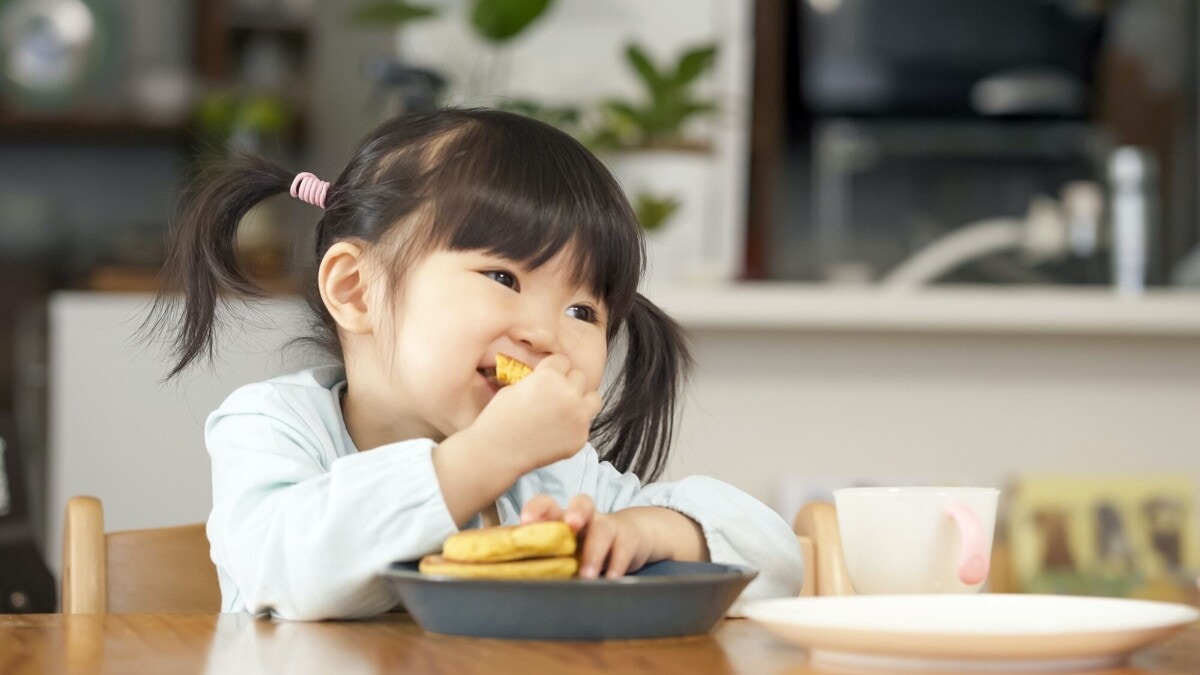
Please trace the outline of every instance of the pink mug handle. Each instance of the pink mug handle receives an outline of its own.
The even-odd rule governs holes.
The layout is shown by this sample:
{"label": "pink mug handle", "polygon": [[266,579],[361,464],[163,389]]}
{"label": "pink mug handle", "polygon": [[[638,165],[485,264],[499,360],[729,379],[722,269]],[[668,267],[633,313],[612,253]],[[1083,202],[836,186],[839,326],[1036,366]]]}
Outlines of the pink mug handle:
{"label": "pink mug handle", "polygon": [[990,565],[986,552],[986,548],[982,527],[971,509],[960,503],[954,502],[946,506],[946,513],[954,519],[959,529],[962,545],[957,566],[958,579],[967,586],[982,583],[988,576]]}

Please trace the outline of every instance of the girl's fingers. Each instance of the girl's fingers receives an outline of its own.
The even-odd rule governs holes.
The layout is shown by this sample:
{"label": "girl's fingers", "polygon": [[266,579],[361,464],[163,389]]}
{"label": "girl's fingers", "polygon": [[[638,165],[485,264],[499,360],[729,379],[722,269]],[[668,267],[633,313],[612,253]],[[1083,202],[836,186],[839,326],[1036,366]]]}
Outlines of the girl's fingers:
{"label": "girl's fingers", "polygon": [[593,579],[598,577],[612,546],[616,532],[615,523],[608,519],[593,519],[586,532],[582,554],[580,558],[580,578]]}
{"label": "girl's fingers", "polygon": [[570,369],[570,361],[565,355],[559,354],[553,354],[541,360],[533,370],[549,370],[558,372],[562,374],[566,375]]}
{"label": "girl's fingers", "polygon": [[608,557],[606,576],[610,579],[618,579],[625,575],[629,568],[635,552],[634,548],[629,544],[626,538],[617,537],[615,538]]}
{"label": "girl's fingers", "polygon": [[571,499],[563,519],[571,528],[575,532],[577,533],[584,529],[592,521],[595,511],[594,502],[589,496],[580,494]]}
{"label": "girl's fingers", "polygon": [[587,389],[587,382],[586,377],[582,371],[577,369],[572,369],[567,374],[567,380],[577,392],[584,393]]}
{"label": "girl's fingers", "polygon": [[561,520],[564,516],[561,508],[553,498],[546,494],[539,494],[527,501],[521,510],[521,523],[525,524],[553,520]]}

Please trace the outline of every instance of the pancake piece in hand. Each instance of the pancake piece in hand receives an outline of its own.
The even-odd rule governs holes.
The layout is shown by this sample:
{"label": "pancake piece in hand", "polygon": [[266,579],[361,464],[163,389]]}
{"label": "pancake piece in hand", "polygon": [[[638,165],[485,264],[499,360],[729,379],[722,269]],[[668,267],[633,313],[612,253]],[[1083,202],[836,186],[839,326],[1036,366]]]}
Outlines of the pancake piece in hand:
{"label": "pancake piece in hand", "polygon": [[531,580],[536,579],[565,579],[574,577],[578,570],[578,561],[572,556],[552,557],[489,563],[469,563],[449,561],[442,555],[428,555],[419,562],[419,571],[424,574],[448,576],[473,579]]}
{"label": "pancake piece in hand", "polygon": [[531,373],[532,369],[521,361],[500,353],[496,353],[496,380],[503,385],[507,385],[514,384],[522,379]]}
{"label": "pancake piece in hand", "polygon": [[576,547],[576,536],[568,525],[561,521],[548,521],[515,526],[503,526],[462,531],[448,537],[443,545],[442,555],[447,561],[476,563],[513,561],[531,558],[543,558],[574,555]]}

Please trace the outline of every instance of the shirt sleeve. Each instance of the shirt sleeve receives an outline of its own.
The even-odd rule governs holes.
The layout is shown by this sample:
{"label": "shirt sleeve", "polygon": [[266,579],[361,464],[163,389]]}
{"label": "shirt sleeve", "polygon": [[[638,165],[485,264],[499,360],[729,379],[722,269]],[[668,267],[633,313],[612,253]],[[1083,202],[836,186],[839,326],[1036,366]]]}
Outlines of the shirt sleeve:
{"label": "shirt sleeve", "polygon": [[518,498],[522,503],[538,492],[549,493],[565,504],[573,494],[588,494],[595,500],[597,510],[608,513],[633,506],[654,506],[672,509],[691,518],[702,527],[712,562],[749,566],[758,571],[758,575],[742,594],[739,601],[798,595],[803,580],[804,570],[798,541],[791,529],[778,514],[751,496],[724,482],[704,476],[691,476],[675,482],[652,483],[642,487],[636,474],[620,472],[609,463],[601,461],[590,444],[574,457],[534,472],[529,481],[518,484]]}
{"label": "shirt sleeve", "polygon": [[247,611],[295,620],[364,617],[388,611],[399,601],[379,572],[395,560],[413,560],[438,549],[445,538],[457,529],[443,499],[430,456],[435,444],[427,439],[402,442],[335,459],[325,468],[318,440],[298,422],[290,423],[281,417],[254,413],[217,413],[209,418],[205,436],[212,460],[214,503],[207,527],[214,561],[233,581]]}

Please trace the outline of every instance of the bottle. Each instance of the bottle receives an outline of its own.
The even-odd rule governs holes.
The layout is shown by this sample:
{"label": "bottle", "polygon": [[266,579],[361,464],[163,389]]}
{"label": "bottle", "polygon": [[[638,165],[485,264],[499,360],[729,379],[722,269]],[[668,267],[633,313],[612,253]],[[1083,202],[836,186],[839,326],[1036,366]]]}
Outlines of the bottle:
{"label": "bottle", "polygon": [[1151,261],[1151,238],[1154,231],[1154,198],[1157,193],[1157,174],[1153,156],[1144,150],[1130,146],[1123,146],[1116,149],[1108,160],[1111,205],[1110,212],[1112,279],[1116,293],[1125,296],[1138,296],[1144,293]]}

